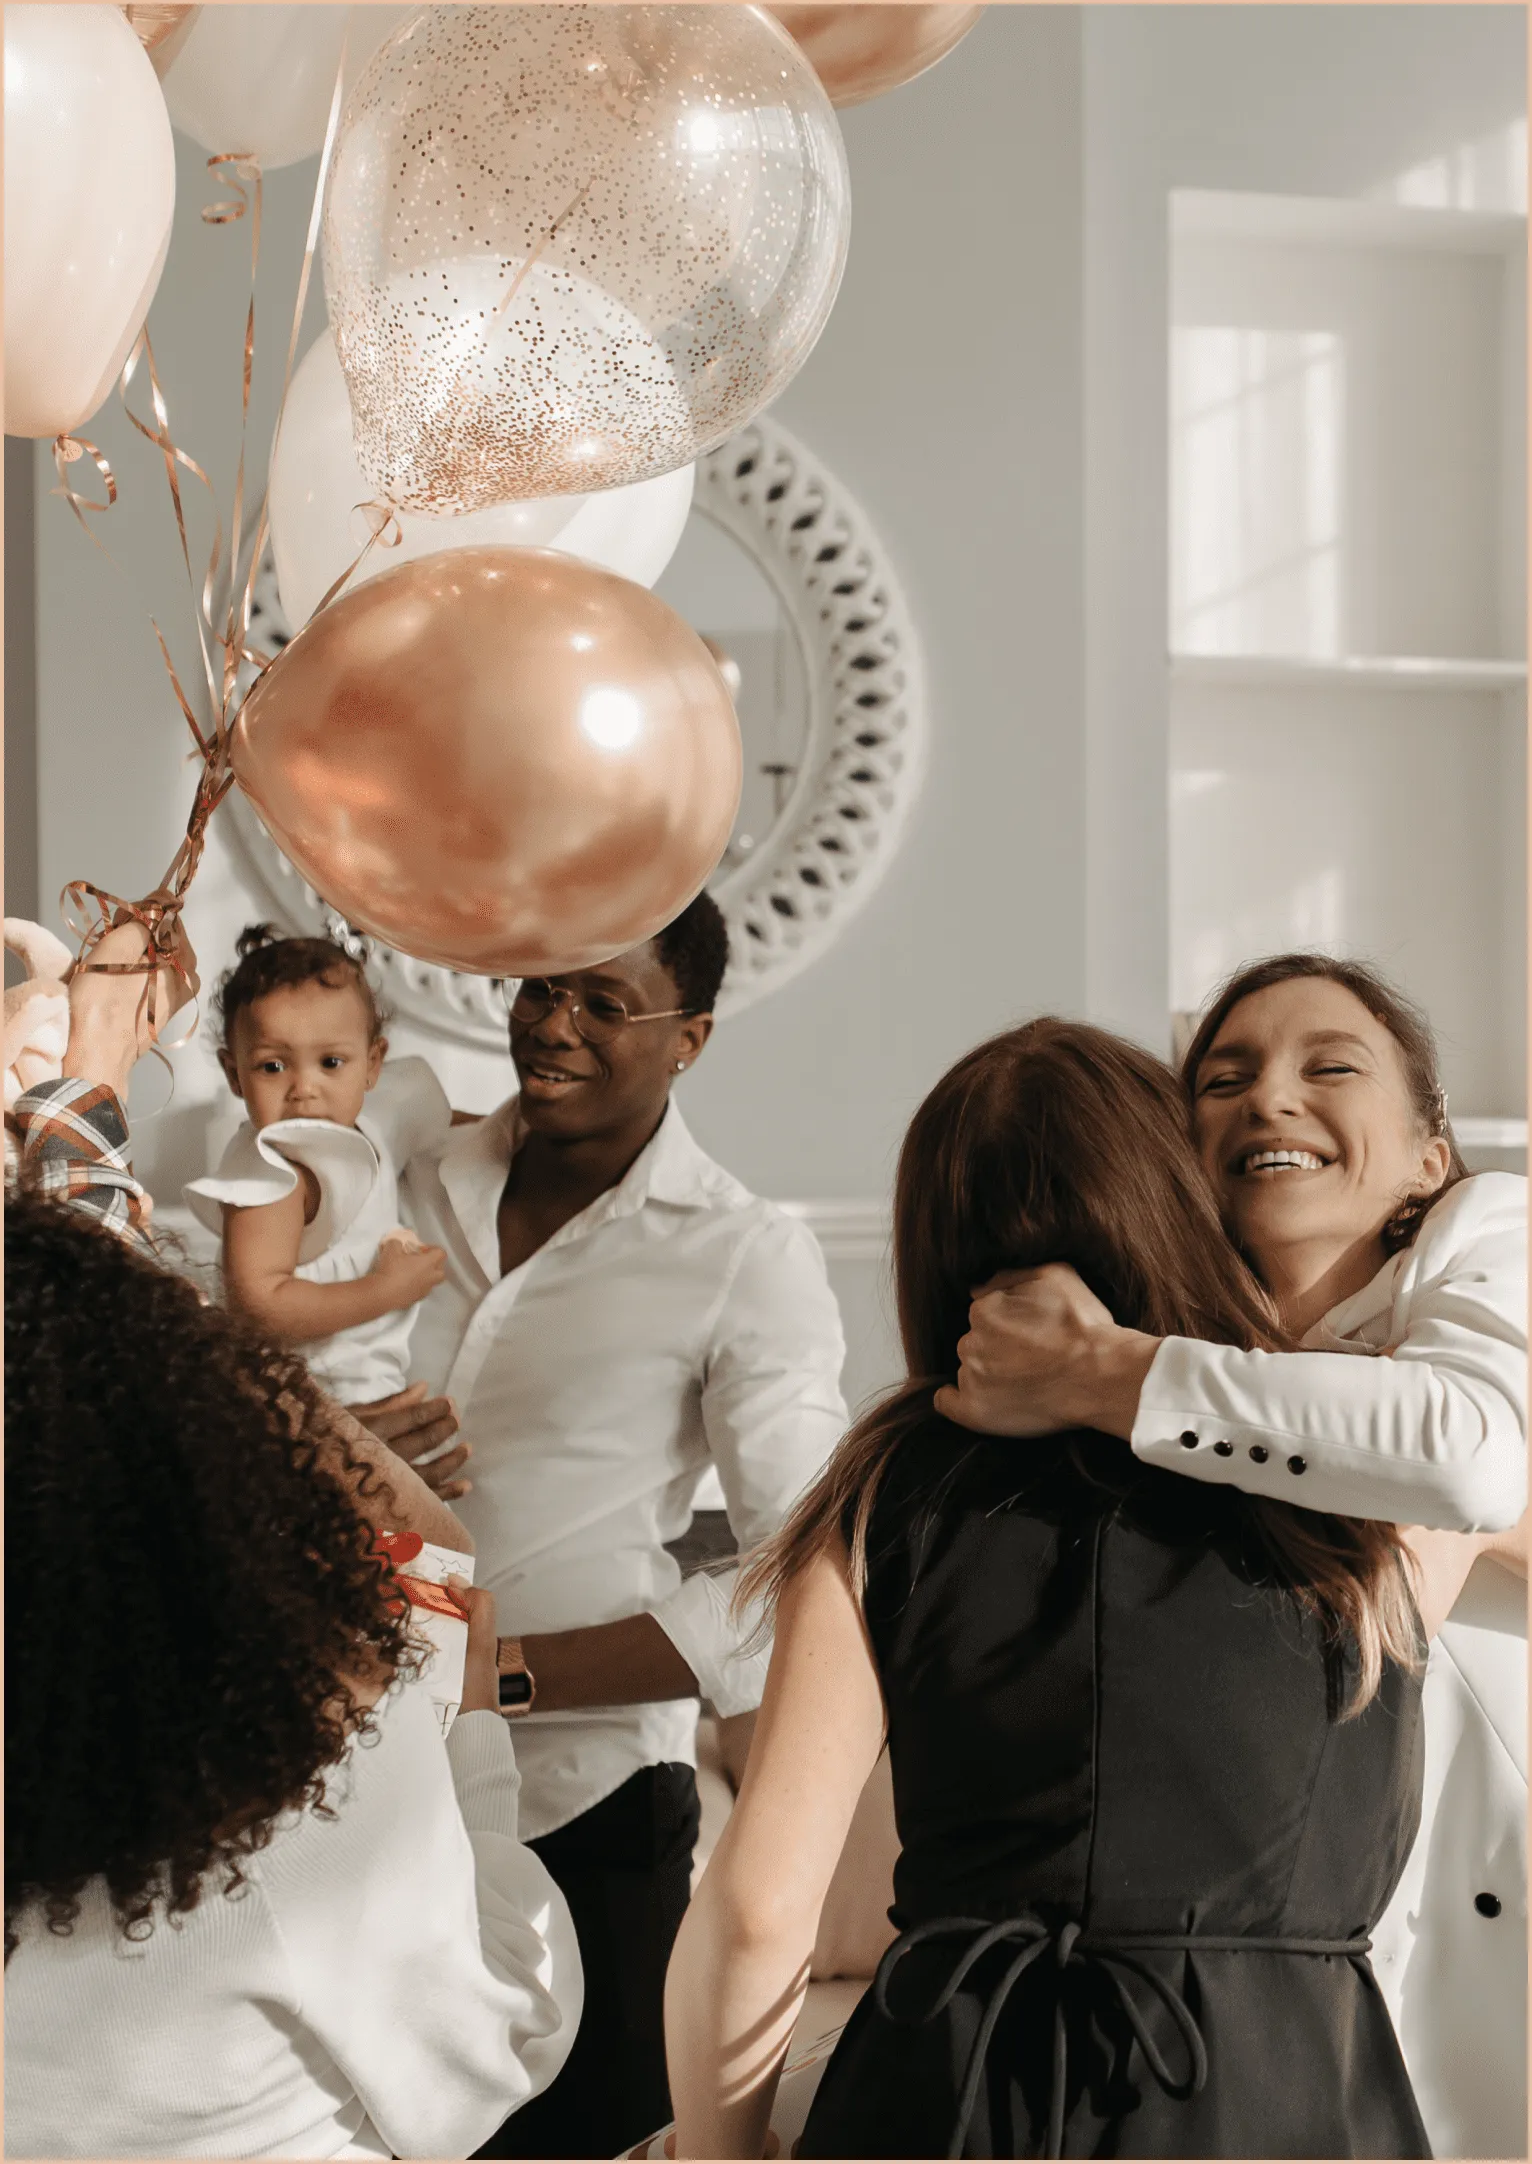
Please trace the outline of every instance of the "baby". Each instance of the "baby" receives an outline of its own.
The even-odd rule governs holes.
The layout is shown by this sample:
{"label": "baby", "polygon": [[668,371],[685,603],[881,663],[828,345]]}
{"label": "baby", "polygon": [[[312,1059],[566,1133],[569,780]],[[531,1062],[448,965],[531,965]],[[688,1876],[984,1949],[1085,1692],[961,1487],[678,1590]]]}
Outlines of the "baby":
{"label": "baby", "polygon": [[362,965],[329,939],[279,937],[260,924],[246,929],[238,941],[239,962],[218,987],[222,1071],[249,1114],[213,1175],[188,1184],[186,1199],[201,1223],[221,1232],[225,1297],[273,1340],[300,1347],[315,1378],[341,1403],[366,1404],[406,1387],[408,1340],[415,1307],[444,1276],[444,1250],[422,1246],[398,1224],[397,1167],[447,1130],[452,1115],[440,1086],[423,1060],[408,1057],[384,1066],[383,1017]]}

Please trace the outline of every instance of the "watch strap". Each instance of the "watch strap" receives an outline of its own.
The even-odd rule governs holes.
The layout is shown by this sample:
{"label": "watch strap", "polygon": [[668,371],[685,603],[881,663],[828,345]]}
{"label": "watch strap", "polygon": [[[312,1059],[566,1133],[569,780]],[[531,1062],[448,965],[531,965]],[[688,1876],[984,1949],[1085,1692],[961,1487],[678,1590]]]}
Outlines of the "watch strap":
{"label": "watch strap", "polygon": [[536,1695],[535,1679],[525,1660],[520,1639],[502,1637],[497,1642],[497,1666],[499,1673],[498,1700],[501,1712],[509,1717],[520,1717],[531,1711]]}

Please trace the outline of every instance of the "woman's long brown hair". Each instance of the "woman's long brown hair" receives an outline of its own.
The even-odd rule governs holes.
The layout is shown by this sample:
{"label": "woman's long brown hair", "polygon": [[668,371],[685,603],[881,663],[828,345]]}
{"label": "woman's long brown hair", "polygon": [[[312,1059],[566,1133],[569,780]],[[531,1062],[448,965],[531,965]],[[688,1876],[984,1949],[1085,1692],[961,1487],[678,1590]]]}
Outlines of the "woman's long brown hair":
{"label": "woman's long brown hair", "polygon": [[[773,1610],[784,1587],[813,1557],[834,1545],[849,1515],[852,1586],[860,1599],[865,1586],[868,1525],[881,1478],[901,1440],[936,1421],[932,1393],[954,1376],[973,1289],[1004,1269],[1068,1262],[1124,1327],[1257,1349],[1285,1350],[1287,1342],[1261,1285],[1228,1244],[1209,1183],[1191,1145],[1182,1090],[1170,1068],[1122,1039],[1086,1025],[1044,1018],[989,1040],[956,1063],[920,1106],[901,1150],[894,1204],[894,1257],[898,1315],[907,1379],[859,1419],[776,1536],[746,1561],[735,1600]],[[1418,1624],[1400,1538],[1393,1526],[1305,1511],[1247,1496],[1248,1515],[1280,1579],[1321,1620],[1332,1652],[1355,1654],[1355,1683],[1345,1711],[1356,1713],[1376,1694],[1385,1658],[1414,1669],[1419,1663]]]}

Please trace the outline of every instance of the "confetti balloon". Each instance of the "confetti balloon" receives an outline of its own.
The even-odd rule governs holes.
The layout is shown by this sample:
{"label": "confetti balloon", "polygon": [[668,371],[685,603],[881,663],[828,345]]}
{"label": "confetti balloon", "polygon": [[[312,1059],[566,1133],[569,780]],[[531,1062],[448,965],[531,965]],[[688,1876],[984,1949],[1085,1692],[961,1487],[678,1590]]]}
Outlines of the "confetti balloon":
{"label": "confetti balloon", "polygon": [[944,57],[971,29],[983,11],[981,6],[953,4],[877,4],[877,0],[863,0],[863,4],[802,4],[771,7],[769,11],[789,31],[811,61],[834,106],[841,108],[856,105],[911,81]]}
{"label": "confetti balloon", "polygon": [[[688,466],[647,481],[591,495],[514,500],[452,519],[400,512],[390,522],[369,508],[369,490],[355,459],[348,397],[331,336],[326,332],[317,340],[294,374],[270,466],[269,510],[273,551],[284,614],[295,629],[305,623],[335,582],[351,571],[347,590],[407,560],[450,548],[486,545],[553,546],[647,586],[654,585],[682,536],[692,500],[694,469]],[[378,541],[365,548],[374,522],[381,528]]]}
{"label": "confetti balloon", "polygon": [[238,717],[231,751],[236,778],[275,841],[323,898],[349,921],[408,954],[468,972],[510,977],[588,967],[654,935],[698,893],[728,843],[740,792],[743,753],[728,688],[701,639],[648,590],[550,549],[462,548],[400,565],[321,610],[257,680]]}
{"label": "confetti balloon", "polygon": [[457,515],[500,502],[611,488],[674,470],[721,443],[785,387],[825,324],[844,264],[850,209],[844,150],[826,92],[796,44],[761,7],[529,5],[429,7],[396,32],[366,68],[346,106],[324,207],[324,276],[330,319],[351,402],[358,460],[371,488],[400,509]]}

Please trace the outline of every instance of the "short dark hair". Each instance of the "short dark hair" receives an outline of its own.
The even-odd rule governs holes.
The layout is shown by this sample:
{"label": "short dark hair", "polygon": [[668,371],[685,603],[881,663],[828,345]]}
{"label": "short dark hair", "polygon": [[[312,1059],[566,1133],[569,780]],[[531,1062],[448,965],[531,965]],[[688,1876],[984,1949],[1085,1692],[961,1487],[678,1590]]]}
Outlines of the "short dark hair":
{"label": "short dark hair", "polygon": [[1448,1190],[1470,1174],[1447,1117],[1434,1034],[1425,1015],[1378,972],[1362,963],[1317,952],[1295,951],[1260,959],[1238,970],[1218,988],[1192,1036],[1181,1063],[1181,1077],[1189,1104],[1194,1104],[1197,1075],[1228,1015],[1246,998],[1278,984],[1297,979],[1322,979],[1346,988],[1389,1033],[1399,1051],[1407,1089],[1422,1132],[1445,1139],[1449,1149],[1448,1169],[1442,1183],[1429,1195],[1408,1199],[1383,1229],[1384,1248],[1391,1254],[1411,1243],[1425,1215]]}
{"label": "short dark hair", "polygon": [[729,940],[724,916],[712,897],[703,891],[653,939],[658,959],[674,980],[682,1009],[689,1014],[710,1013],[715,1005],[729,961]]}
{"label": "short dark hair", "polygon": [[238,963],[220,981],[213,1000],[223,1048],[231,1051],[233,1024],[239,1012],[275,990],[317,982],[333,989],[356,988],[367,1010],[369,1042],[376,1042],[390,1017],[369,980],[363,962],[330,938],[282,935],[267,923],[246,926],[237,940]]}

